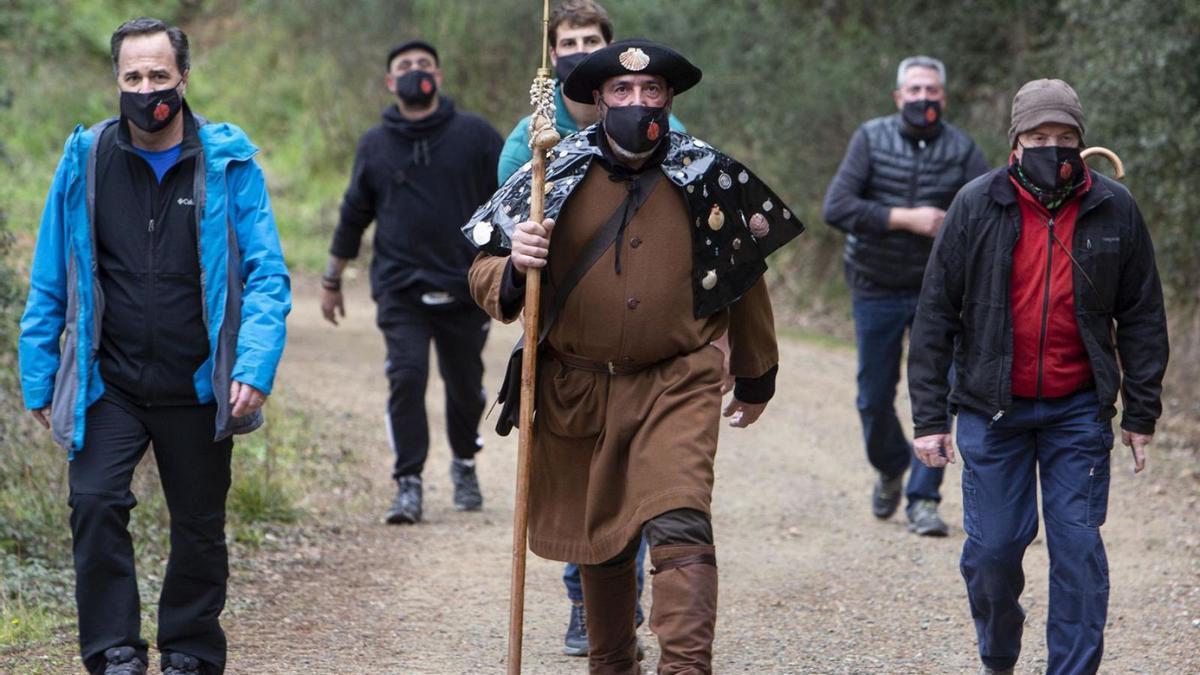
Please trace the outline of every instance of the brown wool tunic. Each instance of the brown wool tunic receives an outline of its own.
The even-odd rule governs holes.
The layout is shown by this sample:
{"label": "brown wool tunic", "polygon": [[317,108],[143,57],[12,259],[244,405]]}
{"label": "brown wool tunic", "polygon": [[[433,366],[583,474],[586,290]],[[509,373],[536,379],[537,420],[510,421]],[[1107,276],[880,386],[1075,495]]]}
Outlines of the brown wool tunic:
{"label": "brown wool tunic", "polygon": [[[566,301],[548,337],[551,350],[600,362],[612,361],[638,372],[614,375],[569,367],[541,350],[530,495],[530,549],[541,557],[593,565],[612,558],[640,533],[642,523],[671,509],[692,508],[709,514],[720,413],[723,355],[711,343],[729,330],[732,374],[757,378],[779,362],[771,306],[763,279],[732,306],[704,319],[693,318],[692,238],[686,206],[675,185],[661,179],[620,240],[620,274],[616,270],[616,247],[610,247],[580,281]],[[548,277],[555,283],[563,279],[587,241],[626,197],[625,183],[610,181],[606,170],[596,162],[565,205],[551,237]],[[511,322],[517,317],[502,314],[498,295],[507,259],[480,254],[470,270],[470,287],[475,300],[496,319]],[[552,302],[553,284],[544,284],[543,308]]]}

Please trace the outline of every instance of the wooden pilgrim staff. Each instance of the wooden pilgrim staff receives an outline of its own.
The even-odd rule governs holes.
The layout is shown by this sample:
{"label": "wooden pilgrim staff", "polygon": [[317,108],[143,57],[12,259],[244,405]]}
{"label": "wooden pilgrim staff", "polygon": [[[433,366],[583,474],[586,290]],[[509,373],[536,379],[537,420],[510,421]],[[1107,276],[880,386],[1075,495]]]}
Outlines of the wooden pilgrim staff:
{"label": "wooden pilgrim staff", "polygon": [[[514,514],[508,648],[508,674],[515,675],[521,671],[525,577],[530,480],[529,475],[532,451],[536,372],[540,317],[541,274],[539,268],[528,268],[525,280],[524,335],[519,412],[518,458]],[[544,213],[547,151],[559,142],[560,137],[555,128],[554,80],[547,63],[548,39],[549,0],[543,0],[541,65],[530,90],[533,113],[530,124],[530,145],[532,150],[530,220],[539,223],[544,219]]]}

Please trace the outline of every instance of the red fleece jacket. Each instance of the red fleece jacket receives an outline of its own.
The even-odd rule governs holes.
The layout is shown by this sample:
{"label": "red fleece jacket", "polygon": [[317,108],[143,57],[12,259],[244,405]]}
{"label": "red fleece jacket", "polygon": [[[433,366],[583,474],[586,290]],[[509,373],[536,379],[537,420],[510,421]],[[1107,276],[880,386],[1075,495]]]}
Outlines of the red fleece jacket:
{"label": "red fleece jacket", "polygon": [[1080,336],[1076,318],[1073,273],[1070,254],[1081,195],[1091,187],[1089,174],[1087,184],[1052,215],[1039,201],[1013,180],[1017,191],[1022,224],[1019,237],[1014,249],[1010,283],[1013,336],[1012,396],[1025,398],[1053,398],[1067,395],[1085,388],[1092,383],[1092,373],[1086,350]]}

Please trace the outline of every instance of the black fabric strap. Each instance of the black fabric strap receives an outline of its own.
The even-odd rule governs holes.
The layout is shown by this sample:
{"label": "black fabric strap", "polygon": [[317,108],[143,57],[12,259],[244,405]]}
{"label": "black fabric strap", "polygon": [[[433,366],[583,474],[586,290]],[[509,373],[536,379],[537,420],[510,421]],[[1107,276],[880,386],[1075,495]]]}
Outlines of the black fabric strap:
{"label": "black fabric strap", "polygon": [[651,575],[656,575],[665,571],[699,564],[716,567],[717,565],[715,553],[697,553],[669,559],[655,566],[651,571]]}
{"label": "black fabric strap", "polygon": [[571,269],[556,289],[554,301],[549,310],[544,316],[539,334],[539,344],[544,341],[569,294],[583,277],[613,243],[622,229],[635,215],[648,199],[658,181],[662,176],[662,170],[657,166],[642,173],[634,180],[629,183],[629,192],[625,200],[620,203],[602,227],[590,238]]}

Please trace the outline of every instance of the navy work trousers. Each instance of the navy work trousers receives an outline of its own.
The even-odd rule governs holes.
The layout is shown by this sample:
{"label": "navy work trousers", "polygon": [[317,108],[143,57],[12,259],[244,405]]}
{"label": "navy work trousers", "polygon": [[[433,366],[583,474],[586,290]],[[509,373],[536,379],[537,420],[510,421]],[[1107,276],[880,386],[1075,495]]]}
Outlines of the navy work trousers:
{"label": "navy work trousers", "polygon": [[964,409],[959,410],[957,439],[963,461],[962,480],[965,540],[961,563],[983,663],[996,670],[1012,668],[1019,656],[1025,613],[1019,602],[1025,581],[1022,564],[1024,552],[1038,532],[1036,481],[1040,479],[1050,569],[1047,634],[1049,675],[1095,673],[1100,665],[1109,591],[1109,569],[1099,529],[1106,519],[1113,434],[1110,421],[1100,419],[1097,395],[1093,389],[1058,399],[1016,400],[999,420]]}

